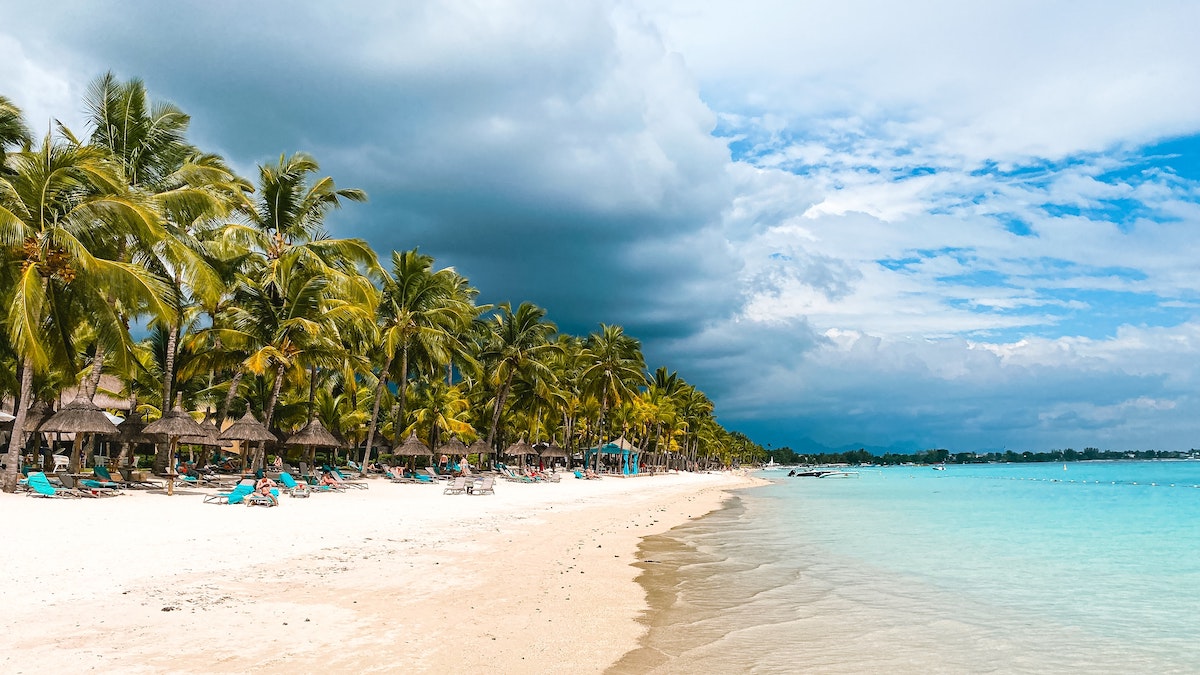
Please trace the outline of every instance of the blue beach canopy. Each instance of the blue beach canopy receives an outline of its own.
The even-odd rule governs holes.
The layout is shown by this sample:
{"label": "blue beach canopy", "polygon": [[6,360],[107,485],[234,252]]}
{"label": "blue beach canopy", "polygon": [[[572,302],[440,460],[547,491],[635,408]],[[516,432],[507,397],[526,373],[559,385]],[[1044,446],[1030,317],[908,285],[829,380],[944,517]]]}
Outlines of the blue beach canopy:
{"label": "blue beach canopy", "polygon": [[637,475],[640,471],[640,456],[641,450],[632,445],[622,436],[615,441],[596,447],[586,449],[584,454],[585,466],[597,453],[605,455],[621,455],[621,474],[626,475]]}

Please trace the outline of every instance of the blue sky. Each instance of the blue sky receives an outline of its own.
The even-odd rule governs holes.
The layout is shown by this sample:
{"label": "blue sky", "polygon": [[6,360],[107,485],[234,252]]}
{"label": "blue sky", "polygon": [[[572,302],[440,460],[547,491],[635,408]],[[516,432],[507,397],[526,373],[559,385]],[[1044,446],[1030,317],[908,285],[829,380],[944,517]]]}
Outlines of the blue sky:
{"label": "blue sky", "polygon": [[536,301],[566,330],[586,334],[601,322],[621,324],[642,339],[649,363],[668,366],[711,395],[722,423],[770,444],[955,449],[1185,449],[1199,446],[1200,325],[1195,236],[1200,208],[1200,51],[1190,31],[1200,20],[1196,3],[944,2],[461,1],[402,3],[212,3],[163,9],[153,2],[131,2],[120,15],[88,2],[8,2],[0,13],[0,88],[43,130],[52,117],[82,129],[82,91],[103,70],[144,78],[153,95],[174,101],[193,115],[193,139],[251,174],[255,164],[298,149],[311,152],[340,184],[367,189],[372,202],[336,214],[334,233],[364,236],[380,251],[418,246],[470,277],[488,300]]}

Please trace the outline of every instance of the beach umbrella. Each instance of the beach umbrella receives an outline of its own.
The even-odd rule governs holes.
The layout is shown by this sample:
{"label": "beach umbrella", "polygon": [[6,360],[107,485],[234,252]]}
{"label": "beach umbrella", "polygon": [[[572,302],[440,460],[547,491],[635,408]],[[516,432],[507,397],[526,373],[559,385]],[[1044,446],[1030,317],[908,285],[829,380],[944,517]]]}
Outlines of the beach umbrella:
{"label": "beach umbrella", "polygon": [[523,468],[525,461],[525,457],[529,455],[537,455],[537,451],[522,437],[519,441],[511,445],[505,450],[504,455],[512,457],[518,457]]}
{"label": "beach umbrella", "polygon": [[41,423],[39,430],[44,433],[75,433],[69,470],[77,471],[79,467],[79,456],[82,445],[83,434],[93,434],[114,435],[118,433],[117,426],[112,423],[101,409],[85,397],[80,396]]}
{"label": "beach umbrella", "polygon": [[144,433],[146,423],[142,418],[141,413],[134,407],[123,421],[117,425],[118,432],[116,441],[122,445],[135,445],[155,442],[155,438]]}
{"label": "beach umbrella", "polygon": [[218,438],[223,441],[237,441],[278,442],[278,438],[248,410],[243,417],[218,434]]}
{"label": "beach umbrella", "polygon": [[401,445],[394,449],[393,454],[400,456],[406,456],[413,457],[414,459],[410,461],[410,466],[415,465],[415,457],[420,456],[432,456],[431,450],[421,441],[417,437],[414,430],[410,435]]}
{"label": "beach umbrella", "polygon": [[415,464],[415,457],[422,456],[432,456],[432,452],[422,441],[418,439],[414,430],[410,435],[402,444],[393,450],[393,455],[402,456],[408,456],[414,458],[410,463],[410,467]]}
{"label": "beach umbrella", "polygon": [[567,452],[555,443],[552,441],[549,445],[545,445],[540,451],[540,456],[544,458],[567,457]]}
{"label": "beach umbrella", "polygon": [[343,445],[335,436],[326,429],[319,419],[314,418],[299,431],[287,438],[285,443],[289,445],[299,445],[305,448],[306,456],[314,452],[316,447],[336,448]]}
{"label": "beach umbrella", "polygon": [[[256,418],[251,411],[247,410],[243,417],[218,434],[218,438],[223,441],[237,441],[247,444],[251,442],[270,443],[279,443],[278,437]],[[243,462],[246,455],[243,453]]]}
{"label": "beach umbrella", "polygon": [[[25,434],[33,434],[37,432],[41,424],[54,413],[43,401],[34,401],[28,410],[21,431]],[[11,417],[7,422],[0,422],[0,428],[5,430],[11,432],[15,421],[15,417]],[[40,436],[39,439],[39,447],[35,454],[40,453]]]}
{"label": "beach umbrella", "polygon": [[[206,437],[208,432],[178,405],[166,415],[146,426],[142,432],[146,434],[156,434],[168,437],[170,458],[173,461],[181,437]],[[173,495],[174,480],[169,480],[167,484],[168,488],[168,495]],[[174,466],[168,466],[168,474],[172,479],[174,476]]]}
{"label": "beach umbrella", "polygon": [[527,455],[536,455],[537,451],[522,437],[518,442],[512,444],[505,450],[504,455],[512,457],[523,457]]}
{"label": "beach umbrella", "polygon": [[396,455],[417,457],[415,456],[431,456],[432,452],[423,442],[419,440],[414,431],[399,447],[395,448],[393,454]]}
{"label": "beach umbrella", "polygon": [[28,410],[23,425],[22,431],[25,433],[33,433],[39,431],[41,425],[54,413],[43,401],[35,401]]}
{"label": "beach umbrella", "polygon": [[477,454],[481,456],[492,453],[491,447],[481,438],[480,438],[467,447],[466,452],[468,454]]}
{"label": "beach umbrella", "polygon": [[437,449],[437,454],[442,454],[450,456],[464,456],[469,453],[467,447],[456,437],[452,436],[449,440]]}

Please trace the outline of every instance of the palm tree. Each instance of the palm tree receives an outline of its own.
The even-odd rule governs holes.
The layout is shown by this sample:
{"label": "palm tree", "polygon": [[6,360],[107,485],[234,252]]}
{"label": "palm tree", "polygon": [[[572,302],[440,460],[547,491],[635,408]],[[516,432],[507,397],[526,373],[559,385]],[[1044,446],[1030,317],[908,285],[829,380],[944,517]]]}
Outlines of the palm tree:
{"label": "palm tree", "polygon": [[623,327],[601,324],[601,332],[590,334],[586,341],[586,367],[581,375],[587,391],[600,399],[600,415],[599,430],[602,435],[598,440],[603,442],[608,409],[633,398],[646,383],[644,358],[641,352],[639,340],[625,334]]}
{"label": "palm tree", "polygon": [[470,411],[470,402],[459,387],[450,385],[440,379],[423,378],[417,381],[413,396],[413,422],[401,435],[419,431],[426,431],[429,447],[436,448],[441,444],[443,434],[453,434],[470,443],[475,432],[473,426],[469,423]]}
{"label": "palm tree", "polygon": [[[131,313],[148,313],[162,320],[173,317],[173,310],[164,300],[169,290],[164,282],[142,267],[121,261],[118,241],[129,236],[151,244],[165,237],[154,211],[129,193],[121,172],[102,147],[81,145],[67,129],[60,127],[61,140],[47,134],[38,149],[8,155],[5,162],[13,174],[0,176],[0,246],[21,251],[21,272],[5,309],[11,346],[21,359],[21,392],[16,407],[14,429],[20,429],[30,404],[33,374],[48,369],[53,341],[70,342],[71,327],[66,316],[84,314],[109,344],[121,344],[120,359],[128,359],[132,342],[119,314],[107,301],[113,294],[123,299]],[[2,486],[9,493],[16,488],[21,433],[11,435]]]}
{"label": "palm tree", "polygon": [[405,418],[406,390],[412,352],[417,351],[424,355],[430,365],[448,363],[461,348],[458,335],[465,332],[478,311],[472,300],[475,293],[451,267],[433,271],[433,257],[421,254],[415,249],[392,253],[392,271],[385,276],[377,314],[380,338],[379,345],[383,362],[375,388],[366,446],[362,460],[363,467],[368,463],[373,446],[383,394],[394,360],[399,354],[398,385],[398,419],[402,425]]}
{"label": "palm tree", "polygon": [[503,303],[498,306],[498,311],[485,323],[488,329],[480,360],[491,366],[489,374],[491,383],[496,389],[493,412],[487,440],[488,444],[493,450],[502,411],[514,378],[518,371],[529,369],[539,371],[549,371],[545,359],[560,349],[556,342],[550,342],[550,337],[558,330],[555,324],[545,321],[546,310],[529,303],[522,303],[514,314],[509,303]]}
{"label": "palm tree", "polygon": [[5,163],[6,150],[10,147],[18,148],[32,141],[29,131],[24,123],[20,109],[7,98],[0,94],[0,173],[6,172]]}
{"label": "palm tree", "polygon": [[[133,240],[127,258],[155,268],[162,277],[172,280],[173,291],[170,298],[181,321],[193,297],[217,295],[222,282],[210,264],[203,239],[214,237],[216,220],[250,204],[245,196],[253,187],[235,175],[218,156],[202,154],[184,139],[191,119],[173,104],[161,102],[150,103],[142,80],[134,79],[121,83],[110,71],[90,84],[85,100],[93,130],[91,142],[109,150],[114,161],[118,163],[129,185],[157,206],[169,235],[154,244]],[[169,327],[165,366],[162,372],[162,401],[172,402],[176,375],[175,360],[183,326],[178,321]],[[91,376],[86,383],[88,396],[93,395],[103,367],[105,345],[97,343]]]}
{"label": "palm tree", "polygon": [[367,195],[358,189],[338,189],[330,177],[312,178],[320,166],[309,156],[299,152],[291,157],[281,156],[277,164],[260,166],[260,177],[256,200],[247,214],[251,226],[231,224],[224,229],[227,239],[241,241],[252,251],[239,278],[234,302],[229,309],[229,326],[215,331],[217,338],[244,346],[248,355],[232,382],[226,401],[233,396],[245,372],[273,378],[263,410],[264,424],[271,424],[287,371],[298,373],[338,362],[339,331],[352,322],[368,327],[377,301],[377,291],[360,269],[378,275],[381,271],[374,253],[363,239],[328,239],[322,224],[329,210],[340,207],[342,200],[365,201]]}

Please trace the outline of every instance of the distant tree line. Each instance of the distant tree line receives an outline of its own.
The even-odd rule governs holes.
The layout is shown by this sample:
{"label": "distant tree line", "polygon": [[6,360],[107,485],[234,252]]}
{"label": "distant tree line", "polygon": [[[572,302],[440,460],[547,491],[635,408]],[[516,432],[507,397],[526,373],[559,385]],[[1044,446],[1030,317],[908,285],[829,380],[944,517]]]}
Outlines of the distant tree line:
{"label": "distant tree line", "polygon": [[946,463],[959,464],[1061,462],[1089,460],[1123,460],[1178,459],[1196,455],[1197,450],[1185,451],[1160,451],[1156,450],[1128,451],[1100,450],[1091,446],[1079,451],[1070,448],[1045,452],[1017,452],[1009,450],[1004,452],[978,453],[971,452],[953,453],[946,449],[930,449],[911,454],[899,453],[874,454],[862,448],[853,451],[810,453],[797,452],[786,446],[781,448],[768,450],[769,457],[779,464],[803,464],[896,465],[909,463],[926,465]]}

